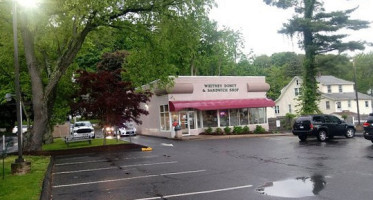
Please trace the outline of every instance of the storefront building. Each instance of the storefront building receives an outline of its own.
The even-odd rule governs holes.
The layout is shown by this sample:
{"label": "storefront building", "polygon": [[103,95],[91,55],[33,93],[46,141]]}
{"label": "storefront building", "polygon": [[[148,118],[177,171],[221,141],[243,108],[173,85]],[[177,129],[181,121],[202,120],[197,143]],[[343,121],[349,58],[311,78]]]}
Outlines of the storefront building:
{"label": "storefront building", "polygon": [[175,126],[180,124],[182,136],[197,135],[203,132],[210,127],[214,129],[218,127],[223,128],[227,126],[248,126],[250,130],[254,130],[257,124],[268,130],[267,113],[267,107],[273,107],[275,103],[271,100],[266,98],[266,93],[270,87],[265,81],[265,77],[261,76],[180,76],[175,78],[173,87],[166,89],[155,89],[154,94],[149,103],[143,106],[149,111],[149,115],[140,117],[143,123],[138,127],[138,134],[149,135],[171,138],[175,136]]}

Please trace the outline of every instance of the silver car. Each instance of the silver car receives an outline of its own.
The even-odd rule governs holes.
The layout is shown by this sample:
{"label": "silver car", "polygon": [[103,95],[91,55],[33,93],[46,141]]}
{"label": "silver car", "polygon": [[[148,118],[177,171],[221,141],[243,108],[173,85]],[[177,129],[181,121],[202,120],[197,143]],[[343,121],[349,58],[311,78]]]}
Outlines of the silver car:
{"label": "silver car", "polygon": [[123,126],[118,128],[117,133],[118,134],[121,136],[132,136],[136,135],[136,131],[135,124],[132,122],[126,122],[128,123],[124,123]]}

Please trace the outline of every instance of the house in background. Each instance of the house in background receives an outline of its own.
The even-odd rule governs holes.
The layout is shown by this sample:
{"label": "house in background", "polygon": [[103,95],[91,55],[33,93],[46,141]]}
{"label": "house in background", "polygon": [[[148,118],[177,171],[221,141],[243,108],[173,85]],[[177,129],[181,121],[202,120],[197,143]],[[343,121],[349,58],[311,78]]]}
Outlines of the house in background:
{"label": "house in background", "polygon": [[[325,114],[337,114],[341,115],[341,113],[357,114],[357,105],[354,87],[354,83],[352,82],[337,78],[333,76],[317,76],[316,79],[318,83],[318,89],[321,95],[320,101],[318,105],[321,112]],[[287,113],[297,114],[297,110],[300,110],[297,106],[301,102],[297,99],[301,93],[302,78],[298,76],[295,76],[288,85],[287,85],[281,90],[281,94],[277,100],[275,100],[275,105],[272,109],[268,109],[268,118],[284,117]],[[359,105],[359,111],[361,115],[367,115],[372,112],[372,102],[373,97],[367,95],[362,93],[358,93]]]}

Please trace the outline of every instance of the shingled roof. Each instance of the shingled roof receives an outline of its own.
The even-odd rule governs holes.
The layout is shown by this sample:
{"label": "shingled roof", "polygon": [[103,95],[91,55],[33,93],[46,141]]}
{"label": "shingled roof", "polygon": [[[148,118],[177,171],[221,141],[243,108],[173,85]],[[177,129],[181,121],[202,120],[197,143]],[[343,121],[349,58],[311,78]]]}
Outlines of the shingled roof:
{"label": "shingled roof", "polygon": [[348,81],[334,77],[335,76],[326,75],[328,76],[320,76],[316,77],[316,79],[320,84],[325,85],[349,85],[354,84],[354,82]]}
{"label": "shingled roof", "polygon": [[[322,97],[323,96],[326,98],[336,100],[355,100],[356,97],[354,92],[350,92],[348,93],[322,93]],[[373,100],[373,97],[362,93],[358,93],[358,96],[359,100]]]}

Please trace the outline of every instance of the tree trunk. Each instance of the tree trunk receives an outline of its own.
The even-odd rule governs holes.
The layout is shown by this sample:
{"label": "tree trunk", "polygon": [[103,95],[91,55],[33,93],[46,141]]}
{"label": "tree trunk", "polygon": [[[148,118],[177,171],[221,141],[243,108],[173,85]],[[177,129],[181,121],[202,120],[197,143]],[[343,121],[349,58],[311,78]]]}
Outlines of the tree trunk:
{"label": "tree trunk", "polygon": [[24,49],[28,70],[31,78],[33,111],[34,111],[34,121],[33,128],[28,136],[24,147],[25,151],[36,151],[41,150],[44,137],[49,142],[51,142],[51,128],[49,128],[53,108],[56,96],[57,85],[60,79],[75,58],[89,32],[93,30],[94,26],[88,22],[85,28],[68,42],[68,47],[58,60],[55,69],[49,79],[48,83],[44,86],[42,80],[42,75],[39,68],[35,53],[34,37],[32,32],[30,31],[26,15],[21,24],[21,33],[24,45]]}
{"label": "tree trunk", "polygon": [[30,151],[41,150],[42,144],[42,135],[45,131],[48,120],[46,113],[47,113],[47,106],[45,102],[44,95],[44,91],[40,72],[37,66],[36,56],[34,50],[34,43],[33,36],[26,24],[22,24],[21,31],[28,70],[31,78],[32,92],[32,99],[34,115],[34,122],[33,127],[27,141],[26,142],[24,147],[26,151]]}
{"label": "tree trunk", "polygon": [[[304,63],[305,72],[303,76],[303,83],[302,94],[301,98],[302,102],[301,105],[302,105],[301,114],[310,114],[319,112],[318,106],[318,102],[319,96],[317,90],[316,71],[315,64],[315,60],[316,50],[314,45],[313,36],[313,32],[308,27],[304,27],[303,35],[304,35],[305,58]],[[315,0],[305,0],[304,3],[305,9],[304,18],[311,21],[313,16],[313,12],[315,8]]]}

